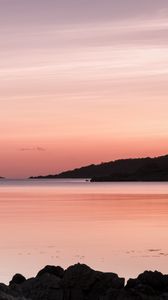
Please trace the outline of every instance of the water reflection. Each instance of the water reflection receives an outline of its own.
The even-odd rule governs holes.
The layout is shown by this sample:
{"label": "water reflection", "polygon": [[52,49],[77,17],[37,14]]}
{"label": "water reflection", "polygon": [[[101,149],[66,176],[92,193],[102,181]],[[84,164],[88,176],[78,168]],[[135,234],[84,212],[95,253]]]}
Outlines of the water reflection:
{"label": "water reflection", "polygon": [[166,268],[168,256],[168,185],[164,183],[121,183],[105,184],[99,183],[93,184],[80,180],[67,182],[54,180],[46,181],[3,181],[0,185],[0,233],[1,239],[0,254],[0,281],[8,281],[14,272],[20,272],[27,276],[31,276],[46,264],[59,264],[65,267],[79,261],[88,264],[96,269],[116,272],[122,276],[132,277],[145,269],[156,269],[166,272]]}

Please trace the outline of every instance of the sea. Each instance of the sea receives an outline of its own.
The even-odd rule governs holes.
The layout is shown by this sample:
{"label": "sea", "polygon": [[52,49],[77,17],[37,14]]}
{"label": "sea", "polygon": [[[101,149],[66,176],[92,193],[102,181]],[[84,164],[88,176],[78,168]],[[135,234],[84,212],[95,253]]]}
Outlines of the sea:
{"label": "sea", "polygon": [[21,273],[27,278],[36,276],[37,272],[46,265],[59,265],[65,268],[73,264],[80,263],[89,265],[92,269],[108,272],[113,272],[124,278],[135,277],[145,270],[157,270],[164,273],[168,273],[168,183],[143,183],[139,182],[129,183],[114,182],[94,183],[81,179],[74,179],[30,180],[0,180],[0,282],[8,283],[15,273]]}

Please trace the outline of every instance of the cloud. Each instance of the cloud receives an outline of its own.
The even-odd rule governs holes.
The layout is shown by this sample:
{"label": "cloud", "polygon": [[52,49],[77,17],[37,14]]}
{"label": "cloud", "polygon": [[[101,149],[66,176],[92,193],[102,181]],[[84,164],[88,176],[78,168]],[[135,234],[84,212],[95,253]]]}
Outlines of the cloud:
{"label": "cloud", "polygon": [[20,148],[20,151],[24,152],[27,151],[46,151],[46,149],[42,147],[38,146],[36,147],[24,147]]}
{"label": "cloud", "polygon": [[38,151],[45,151],[46,149],[42,147],[39,147],[39,146],[35,149]]}

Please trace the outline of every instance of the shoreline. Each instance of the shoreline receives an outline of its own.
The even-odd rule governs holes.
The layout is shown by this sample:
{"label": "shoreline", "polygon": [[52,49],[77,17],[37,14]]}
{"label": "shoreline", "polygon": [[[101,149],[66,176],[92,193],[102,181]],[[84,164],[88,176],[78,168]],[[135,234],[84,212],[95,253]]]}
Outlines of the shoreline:
{"label": "shoreline", "polygon": [[99,271],[95,271],[86,265],[78,263],[69,267],[65,270],[59,266],[47,266],[40,270],[35,277],[27,279],[22,274],[15,274],[9,284],[8,286],[0,282],[0,299],[7,300],[44,300],[42,299],[51,300],[101,300],[144,300],[159,300],[168,299],[168,275],[164,275],[160,272],[156,271],[145,271],[137,276],[135,279],[128,279],[127,283],[125,279],[120,277],[114,273],[107,273]]}

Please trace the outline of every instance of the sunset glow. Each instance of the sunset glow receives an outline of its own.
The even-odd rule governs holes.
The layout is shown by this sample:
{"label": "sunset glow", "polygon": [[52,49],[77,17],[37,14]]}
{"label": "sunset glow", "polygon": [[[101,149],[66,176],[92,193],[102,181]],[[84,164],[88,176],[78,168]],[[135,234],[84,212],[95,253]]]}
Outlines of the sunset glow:
{"label": "sunset glow", "polygon": [[54,173],[83,165],[127,157],[155,156],[168,153],[168,83],[168,44],[167,40],[168,28],[168,2],[161,0],[136,1],[130,0],[122,1],[98,0],[86,1],[28,0],[0,0],[0,97],[0,143],[0,175],[12,178],[20,178],[34,175]]}

